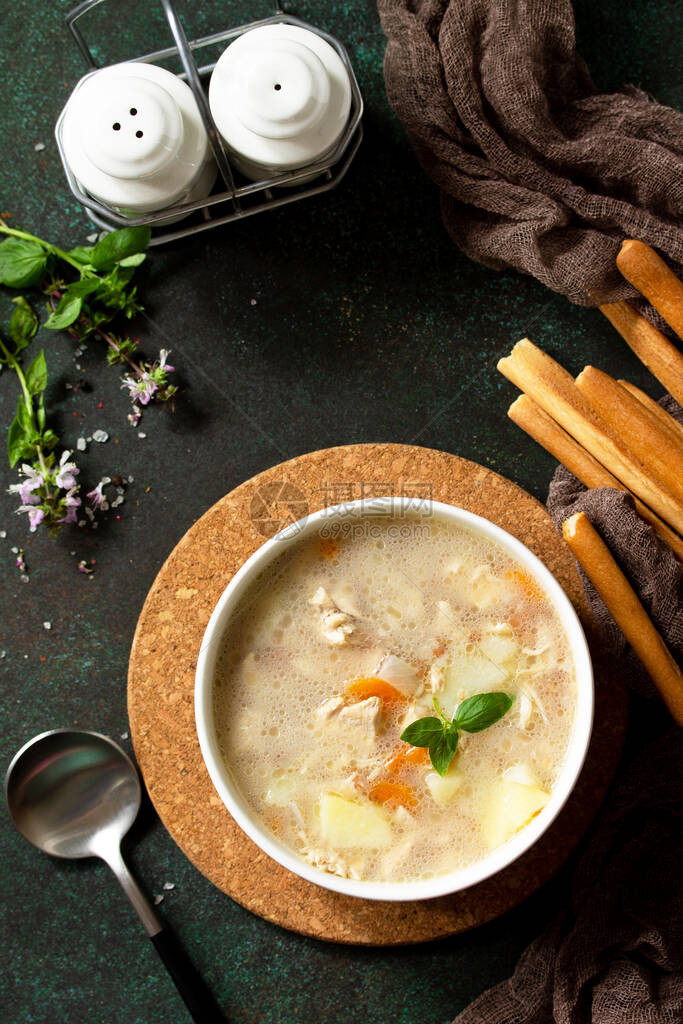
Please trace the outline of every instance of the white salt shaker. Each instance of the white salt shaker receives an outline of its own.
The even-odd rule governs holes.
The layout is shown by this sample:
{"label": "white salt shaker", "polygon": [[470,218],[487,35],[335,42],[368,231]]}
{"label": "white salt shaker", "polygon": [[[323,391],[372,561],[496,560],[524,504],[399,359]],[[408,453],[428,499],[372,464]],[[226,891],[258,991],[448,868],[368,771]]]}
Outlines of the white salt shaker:
{"label": "white salt shaker", "polygon": [[250,180],[260,180],[303,167],[324,157],[339,142],[348,122],[351,104],[351,86],[346,68],[334,48],[314,32],[287,24],[273,24],[252,29],[239,36],[220,57],[212,74],[209,90],[209,102],[212,115],[235,166]]}
{"label": "white salt shaker", "polygon": [[160,211],[174,205],[206,198],[214,183],[217,171],[205,130],[191,90],[181,79],[161,67],[140,62],[127,62],[99,70],[81,80],[68,101],[58,125],[66,162],[84,190],[107,207],[126,216],[137,216]]}

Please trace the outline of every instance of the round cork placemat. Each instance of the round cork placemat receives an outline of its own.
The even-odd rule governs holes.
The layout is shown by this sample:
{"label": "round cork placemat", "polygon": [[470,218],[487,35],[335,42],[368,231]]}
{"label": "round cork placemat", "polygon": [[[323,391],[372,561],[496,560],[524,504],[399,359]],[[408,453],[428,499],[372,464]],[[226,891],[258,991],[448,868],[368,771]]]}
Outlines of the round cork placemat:
{"label": "round cork placemat", "polygon": [[398,903],[367,901],[334,893],[298,878],[269,858],[240,830],[216,794],[202,760],[194,723],[194,675],[199,648],[211,612],[234,573],[264,540],[292,520],[341,501],[385,495],[420,496],[456,505],[488,518],[524,542],[542,559],[564,588],[591,634],[581,586],[572,558],[542,505],[514,484],[490,470],[456,456],[427,449],[393,444],[362,444],[309,453],[269,469],[237,487],[204,514],[177,545],[161,569],[143,606],[132,646],[128,682],[128,708],[135,753],[152,801],[167,830],[193,864],[222,891],[262,918],[308,936],[337,942],[376,945],[398,945],[439,938],[479,925],[514,907],[550,878],[582,837],[604,796],[619,759],[626,721],[626,699],[614,699],[617,685],[596,658],[596,644],[592,644],[597,686],[594,732],[587,760],[574,792],[553,825],[527,853],[503,871],[469,889],[429,901]]}

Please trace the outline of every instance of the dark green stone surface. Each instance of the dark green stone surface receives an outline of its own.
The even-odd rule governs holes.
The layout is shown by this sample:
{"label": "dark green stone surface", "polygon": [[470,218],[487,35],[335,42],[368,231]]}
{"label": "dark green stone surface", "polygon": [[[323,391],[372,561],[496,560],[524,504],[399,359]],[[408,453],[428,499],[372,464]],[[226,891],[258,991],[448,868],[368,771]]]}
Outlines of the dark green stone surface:
{"label": "dark green stone surface", "polygon": [[[99,427],[111,433],[109,443],[91,446],[79,463],[90,487],[106,472],[135,476],[123,507],[95,532],[64,533],[58,540],[29,536],[8,495],[0,499],[2,577],[0,751],[5,766],[18,746],[38,731],[65,724],[93,728],[117,737],[126,732],[125,681],[128,652],[139,608],[163,559],[196,518],[227,491],[256,472],[302,452],[336,444],[369,441],[417,442],[486,463],[543,499],[554,463],[505,418],[514,390],[494,369],[496,360],[526,333],[576,372],[589,360],[660,395],[661,391],[597,312],[576,308],[527,277],[492,272],[470,262],[452,246],[441,227],[436,192],[422,174],[385,99],[381,74],[383,38],[370,0],[341,3],[305,3],[295,12],[346,40],[366,99],[365,143],[345,183],[334,193],[154,252],[140,277],[149,317],[138,326],[145,352],[170,347],[185,389],[175,416],[153,409],[145,415],[140,440],[125,421],[126,399],[95,347],[80,360],[92,391],[66,392],[64,384],[79,377],[67,337],[43,336],[50,367],[49,411],[67,446]],[[147,807],[128,844],[131,864],[150,895],[175,882],[160,908],[216,993],[231,1022],[447,1022],[487,986],[509,975],[521,950],[560,907],[570,882],[572,864],[538,895],[491,925],[435,945],[386,951],[329,946],[295,936],[259,920],[218,892],[187,862]],[[3,810],[1,856],[3,970],[0,976],[1,1019],[13,1022],[151,1024],[189,1019],[115,882],[99,863],[67,864],[41,855],[16,834]],[[1,208],[18,224],[61,243],[80,244],[92,229],[66,188],[52,137],[54,120],[84,67],[61,22],[67,3],[21,0],[4,6],[2,58],[3,140]],[[668,103],[680,105],[681,9],[673,0],[581,0],[577,7],[579,47],[605,90],[632,80]],[[92,34],[105,61],[135,56],[165,37],[155,4],[109,1],[92,16]],[[181,3],[190,33],[201,34],[260,15],[265,4]],[[9,424],[16,402],[15,380],[0,376],[0,423]],[[23,544],[31,582],[21,584],[10,546]],[[90,581],[75,570],[80,558],[97,559]],[[1,458],[3,488],[15,479]],[[4,319],[10,307],[9,296],[0,296]]]}

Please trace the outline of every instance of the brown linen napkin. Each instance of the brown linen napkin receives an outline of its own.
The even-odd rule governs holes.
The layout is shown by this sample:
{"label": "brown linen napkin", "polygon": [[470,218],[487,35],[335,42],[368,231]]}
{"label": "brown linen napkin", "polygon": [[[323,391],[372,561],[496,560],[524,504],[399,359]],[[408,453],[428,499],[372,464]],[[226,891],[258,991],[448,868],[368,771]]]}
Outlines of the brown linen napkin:
{"label": "brown linen napkin", "polygon": [[[455,1024],[681,1024],[683,1014],[683,733],[674,727],[667,736],[650,743],[617,775],[572,881],[571,903],[523,954],[512,977],[487,992],[456,1018]],[[589,490],[560,465],[551,482],[548,505],[558,530],[567,516],[585,510],[630,580],[675,657],[683,658],[683,569],[671,551],[636,514],[632,498],[609,487]],[[580,569],[587,598],[606,650],[614,656],[614,667],[626,684],[645,696],[660,697],[586,576]],[[683,423],[683,411],[669,395],[660,404]]]}
{"label": "brown linen napkin", "polygon": [[683,904],[680,872],[683,861],[683,741],[681,731],[673,727],[668,735],[647,745],[610,790],[597,826],[572,880],[571,904],[524,952],[512,977],[483,994],[454,1020],[453,1024],[679,1024],[683,1019]]}
{"label": "brown linen napkin", "polygon": [[388,41],[384,65],[387,94],[396,114],[405,124],[424,170],[440,189],[444,223],[453,240],[471,258],[495,268],[513,267],[531,275],[577,304],[594,305],[637,297],[635,290],[619,275],[614,262],[623,237],[635,237],[657,248],[679,274],[683,268],[683,115],[659,104],[633,85],[611,94],[600,94],[576,50],[573,12],[569,0],[378,0],[379,15]]}

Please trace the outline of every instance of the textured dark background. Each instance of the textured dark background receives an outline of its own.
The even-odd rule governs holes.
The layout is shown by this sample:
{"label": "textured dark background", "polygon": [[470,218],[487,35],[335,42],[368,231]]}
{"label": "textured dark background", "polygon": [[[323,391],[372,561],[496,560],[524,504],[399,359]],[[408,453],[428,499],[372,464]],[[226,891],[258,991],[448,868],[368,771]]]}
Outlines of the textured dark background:
{"label": "textured dark background", "polygon": [[[2,574],[0,756],[5,766],[18,746],[39,731],[65,724],[93,728],[117,738],[130,753],[125,702],[126,659],[140,606],[163,559],[192,523],[218,498],[256,472],[305,451],[342,443],[389,441],[424,444],[488,464],[543,499],[554,463],[504,416],[515,390],[495,372],[495,361],[526,333],[576,373],[589,360],[659,396],[660,390],[597,311],[572,307],[527,277],[492,272],[470,262],[451,245],[441,226],[436,192],[421,172],[384,96],[381,68],[384,41],[371,0],[332,3],[301,3],[294,11],[346,41],[366,100],[365,141],[349,176],[336,192],[154,252],[139,277],[149,316],[138,328],[145,352],[170,347],[184,387],[175,416],[154,408],[144,415],[141,440],[126,422],[126,399],[95,345],[80,361],[92,391],[68,392],[64,384],[80,377],[66,336],[43,335],[50,367],[49,412],[66,445],[102,427],[111,439],[81,455],[82,477],[92,487],[104,472],[135,476],[123,506],[94,532],[73,530],[54,540],[28,534],[4,488],[15,479],[1,457],[0,513]],[[567,892],[572,866],[522,907],[484,928],[434,945],[386,951],[330,946],[289,934],[254,917],[217,891],[188,863],[147,807],[127,846],[132,867],[150,895],[175,882],[160,908],[217,994],[231,1022],[442,1022],[512,970],[521,949],[553,915]],[[34,850],[16,834],[2,811],[2,1018],[11,1022],[151,1024],[189,1020],[107,868],[97,863],[58,863]],[[4,4],[2,55],[3,134],[1,207],[17,224],[67,246],[82,243],[92,229],[66,188],[53,140],[53,122],[84,67],[62,24],[65,2],[19,0]],[[600,86],[610,90],[629,80],[679,107],[682,11],[674,0],[581,0],[576,4],[579,46]],[[90,18],[100,57],[108,61],[136,56],[165,38],[155,2],[108,2]],[[201,34],[263,14],[266,4],[180,3],[189,33]],[[0,421],[7,426],[16,405],[16,380],[4,373],[0,379]],[[12,545],[23,545],[31,582],[20,583]],[[91,580],[76,572],[79,558],[96,559]],[[9,296],[1,295],[3,319],[10,310]]]}

